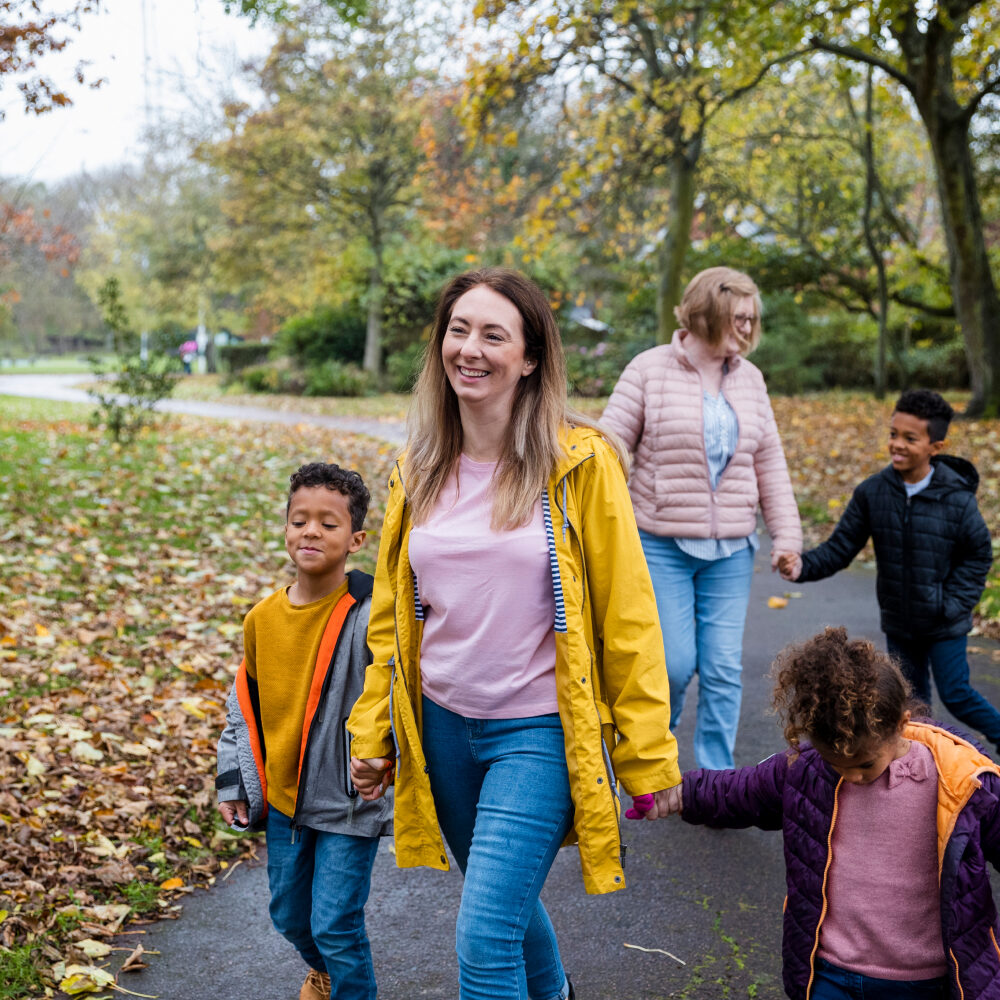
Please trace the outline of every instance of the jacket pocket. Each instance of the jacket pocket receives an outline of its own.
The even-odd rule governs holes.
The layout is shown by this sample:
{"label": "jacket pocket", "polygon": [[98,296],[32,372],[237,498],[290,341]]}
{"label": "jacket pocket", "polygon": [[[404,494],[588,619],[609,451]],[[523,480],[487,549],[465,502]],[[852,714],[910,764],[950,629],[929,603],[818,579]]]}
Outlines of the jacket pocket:
{"label": "jacket pocket", "polygon": [[358,792],[353,784],[350,773],[351,747],[353,738],[347,727],[348,720],[346,716],[342,721],[341,725],[343,736],[343,780],[344,790],[347,796],[352,799],[358,797]]}

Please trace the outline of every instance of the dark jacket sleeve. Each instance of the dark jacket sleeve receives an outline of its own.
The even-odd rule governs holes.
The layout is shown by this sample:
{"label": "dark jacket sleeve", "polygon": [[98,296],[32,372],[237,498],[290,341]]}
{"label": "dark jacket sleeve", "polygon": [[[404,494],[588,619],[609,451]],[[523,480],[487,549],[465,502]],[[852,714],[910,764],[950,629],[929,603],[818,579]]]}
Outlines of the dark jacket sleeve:
{"label": "dark jacket sleeve", "polygon": [[991,536],[973,496],[971,496],[963,514],[951,571],[942,586],[945,616],[950,620],[960,618],[972,611],[980,599],[993,558]]}
{"label": "dark jacket sleeve", "polygon": [[1000,778],[992,774],[985,774],[980,777],[983,786],[976,794],[986,797],[987,806],[980,811],[980,831],[982,851],[985,857],[994,868],[1000,871]]}
{"label": "dark jacket sleeve", "polygon": [[802,569],[798,582],[807,582],[826,578],[847,567],[864,546],[870,536],[871,530],[867,498],[862,488],[863,484],[856,488],[833,533],[828,540],[812,550],[802,554]]}
{"label": "dark jacket sleeve", "polygon": [[689,823],[722,828],[743,828],[753,826],[769,830],[781,829],[782,823],[784,784],[789,764],[788,752],[783,750],[755,766],[732,770],[697,770],[686,772],[682,780],[682,819]]}

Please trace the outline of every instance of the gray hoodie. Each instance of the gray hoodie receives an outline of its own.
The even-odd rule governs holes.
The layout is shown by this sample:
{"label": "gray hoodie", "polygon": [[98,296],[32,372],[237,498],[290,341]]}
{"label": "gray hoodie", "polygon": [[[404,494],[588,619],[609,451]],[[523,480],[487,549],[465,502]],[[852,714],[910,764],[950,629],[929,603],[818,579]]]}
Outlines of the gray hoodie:
{"label": "gray hoodie", "polygon": [[[365,671],[372,658],[366,643],[373,578],[364,572],[352,571],[348,574],[348,594],[354,602],[347,614],[329,664],[316,664],[314,668],[326,671],[319,703],[311,720],[307,719],[308,735],[301,771],[293,825],[329,832],[371,837],[391,834],[392,794],[369,803],[362,800],[349,779],[350,737],[345,726],[352,707],[363,687]],[[260,723],[260,693],[256,681],[248,675],[243,662],[227,698],[227,722],[218,744],[216,787],[219,801],[242,800],[248,802],[249,830],[263,829],[267,811],[264,765],[265,754]]]}

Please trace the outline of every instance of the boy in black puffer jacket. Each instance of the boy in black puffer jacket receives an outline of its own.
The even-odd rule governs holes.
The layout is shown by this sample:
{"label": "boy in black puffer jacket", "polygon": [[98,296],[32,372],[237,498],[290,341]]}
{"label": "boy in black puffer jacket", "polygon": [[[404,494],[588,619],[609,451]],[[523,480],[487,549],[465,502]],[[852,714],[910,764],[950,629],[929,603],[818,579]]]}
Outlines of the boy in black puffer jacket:
{"label": "boy in black puffer jacket", "polygon": [[890,466],[858,485],[830,539],[810,552],[782,557],[779,567],[785,579],[804,582],[825,578],[848,566],[869,538],[873,538],[877,567],[877,594],[888,651],[897,658],[918,699],[931,703],[930,668],[941,700],[949,712],[967,726],[981,732],[1000,751],[1000,712],[970,685],[966,645],[973,611],[983,589],[992,560],[991,537],[974,498],[980,478],[974,466],[964,459],[942,454],[953,410],[939,394],[925,390],[903,392],[891,417],[889,441]]}

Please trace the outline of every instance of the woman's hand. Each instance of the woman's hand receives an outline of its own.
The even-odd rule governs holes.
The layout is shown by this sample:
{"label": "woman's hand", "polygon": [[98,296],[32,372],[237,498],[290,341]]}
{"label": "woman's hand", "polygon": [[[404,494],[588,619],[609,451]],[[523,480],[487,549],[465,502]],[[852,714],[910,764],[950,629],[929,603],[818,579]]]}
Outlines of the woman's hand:
{"label": "woman's hand", "polygon": [[682,811],[682,786],[679,784],[666,789],[652,793],[653,805],[645,814],[646,820],[654,820],[658,818],[664,818]]}
{"label": "woman's hand", "polygon": [[384,758],[360,759],[352,756],[350,764],[351,780],[363,800],[371,801],[382,797],[394,778],[394,761]]}

